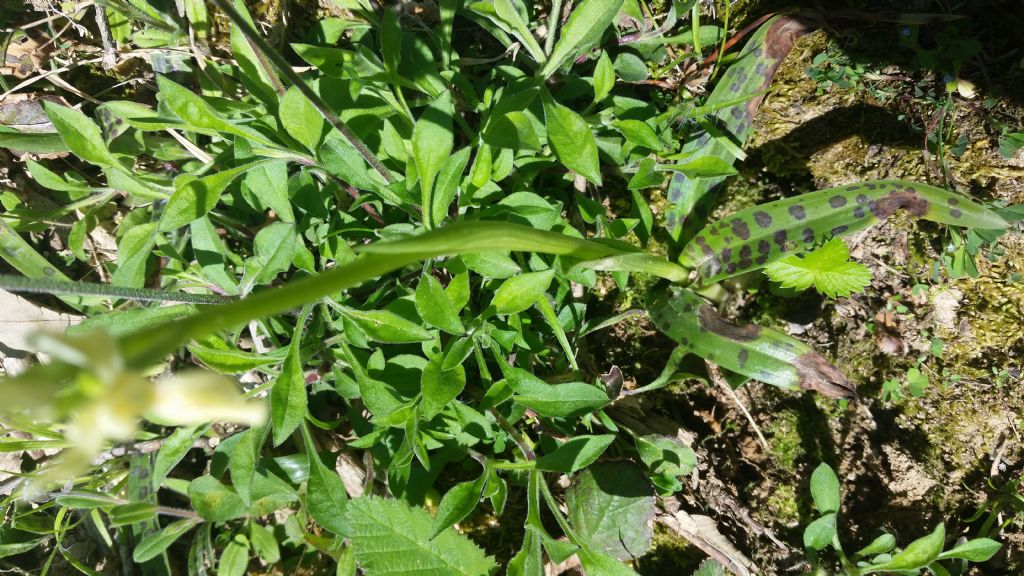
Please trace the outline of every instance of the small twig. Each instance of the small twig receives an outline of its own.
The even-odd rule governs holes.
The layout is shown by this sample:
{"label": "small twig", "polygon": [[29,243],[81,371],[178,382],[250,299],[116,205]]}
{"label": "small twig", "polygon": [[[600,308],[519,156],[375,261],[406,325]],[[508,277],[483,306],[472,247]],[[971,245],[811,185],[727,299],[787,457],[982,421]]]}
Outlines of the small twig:
{"label": "small twig", "polygon": [[113,40],[107,15],[104,7],[100,6],[95,6],[94,10],[97,27],[99,31],[103,48],[103,55],[102,66],[105,70],[109,70],[115,67],[117,63],[117,49]]}
{"label": "small twig", "polygon": [[497,421],[500,427],[509,435],[520,450],[525,458],[529,461],[536,460],[536,453],[527,445],[527,441],[521,437],[519,432],[494,408],[491,408],[490,411]]}
{"label": "small twig", "polygon": [[769,445],[758,425],[738,396],[722,375],[717,365],[709,361],[705,361],[710,376],[713,382],[723,390],[728,395],[743,414],[753,429],[762,447],[766,453],[769,452]]}
{"label": "small twig", "polygon": [[52,21],[64,17],[70,19],[71,16],[94,5],[93,0],[89,0],[73,7],[68,14],[58,13],[18,27],[5,29],[3,33],[11,33],[20,30],[26,30]]}

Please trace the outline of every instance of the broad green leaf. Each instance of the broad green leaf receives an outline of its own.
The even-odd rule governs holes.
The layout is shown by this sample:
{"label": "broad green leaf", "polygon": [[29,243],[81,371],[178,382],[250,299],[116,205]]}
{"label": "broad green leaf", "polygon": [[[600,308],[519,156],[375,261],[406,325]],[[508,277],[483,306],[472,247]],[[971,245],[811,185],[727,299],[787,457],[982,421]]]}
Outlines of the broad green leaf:
{"label": "broad green leaf", "polygon": [[953,558],[961,559],[976,563],[985,562],[997,553],[1002,545],[997,541],[987,538],[976,538],[963,543],[938,555],[937,560],[941,560]]}
{"label": "broad green leaf", "polygon": [[188,493],[193,509],[205,520],[213,522],[221,522],[243,517],[247,515],[248,508],[238,495],[211,476],[205,475],[197,478],[189,484]]}
{"label": "broad green leaf", "polygon": [[365,311],[347,308],[343,312],[345,316],[358,326],[371,340],[386,343],[408,343],[425,341],[433,339],[431,333],[417,324],[387,310],[375,310]]}
{"label": "broad green leaf", "polygon": [[432,199],[432,210],[434,223],[441,223],[448,217],[449,209],[458,192],[462,177],[469,160],[471,149],[467,147],[456,152],[446,159],[437,176],[434,193]]}
{"label": "broad green leaf", "polygon": [[599,42],[602,34],[613,21],[623,4],[623,0],[585,0],[576,6],[566,22],[562,27],[560,35],[546,63],[539,73],[541,77],[546,78],[555,72],[568,60],[576,58],[583,52]]}
{"label": "broad green leaf", "polygon": [[154,459],[151,480],[153,490],[158,490],[168,475],[184,458],[188,451],[192,449],[195,443],[208,429],[208,425],[195,425],[197,426],[182,427],[175,430],[162,444]]}
{"label": "broad green leaf", "polygon": [[199,519],[186,518],[172,523],[156,532],[144,537],[136,546],[133,551],[133,560],[138,563],[143,563],[160,555],[172,544],[192,528],[200,523]]}
{"label": "broad green leaf", "polygon": [[589,575],[604,576],[639,576],[636,572],[631,569],[615,558],[601,552],[584,547],[580,549],[577,554],[580,560],[581,565],[585,574]]}
{"label": "broad green leaf", "polygon": [[371,497],[364,497],[349,501],[346,517],[349,528],[349,536],[359,564],[369,576],[410,576],[414,574],[433,574],[449,576],[480,576],[489,574],[495,566],[495,562],[467,538],[450,528],[430,539],[433,520],[424,509],[411,507],[403,501]]}
{"label": "broad green leaf", "polygon": [[538,457],[535,463],[537,469],[542,470],[560,472],[571,474],[590,465],[599,458],[615,439],[615,434],[606,434],[604,435],[583,435],[577,436],[563,443],[551,453]]}
{"label": "broad green leaf", "polygon": [[861,291],[871,283],[872,273],[866,266],[849,260],[849,254],[846,244],[840,239],[834,238],[801,258],[794,253],[765,267],[765,274],[785,288],[794,288],[801,291],[813,286],[818,292],[833,298]]}
{"label": "broad green leaf", "polygon": [[422,399],[420,405],[420,410],[424,419],[428,421],[438,414],[462,392],[466,384],[466,376],[464,368],[460,365],[456,366],[449,370],[442,369],[443,357],[436,356],[429,361],[423,370],[421,380],[421,389]]}
{"label": "broad green leaf", "polygon": [[128,525],[146,521],[155,518],[157,509],[156,504],[145,502],[135,502],[116,506],[108,511],[111,526],[115,527]]}
{"label": "broad green leaf", "polygon": [[905,549],[891,557],[888,561],[867,566],[862,570],[863,574],[885,571],[916,570],[924,567],[937,559],[942,550],[945,540],[945,529],[944,524],[940,523],[931,534],[918,539],[910,543]]}
{"label": "broad green leaf", "polygon": [[654,151],[660,151],[665,147],[653,129],[646,123],[640,120],[632,119],[616,120],[613,125],[617,130],[625,136],[626,140],[635,146],[639,146]]}
{"label": "broad green leaf", "polygon": [[690,351],[733,372],[790,390],[813,390],[830,397],[850,399],[856,397],[856,389],[837,368],[803,342],[774,330],[752,325],[736,326],[722,319],[713,306],[687,288],[674,286],[655,294],[647,310],[656,327],[670,338],[686,347]]}
{"label": "broad green leaf", "polygon": [[71,151],[70,147],[64,142],[58,134],[48,133],[26,133],[0,130],[0,148],[2,148],[35,154],[46,154],[66,152]]}
{"label": "broad green leaf", "polygon": [[512,111],[500,117],[492,119],[482,135],[484,142],[492,146],[517,150],[540,150],[541,146],[540,139],[536,132],[531,118],[521,111]]}
{"label": "broad green leaf", "polygon": [[594,91],[595,93],[594,102],[598,103],[602,101],[610,94],[615,82],[615,69],[606,51],[602,51],[600,56],[596,64],[593,79]]}
{"label": "broad green leaf", "polygon": [[500,287],[495,291],[492,303],[498,314],[515,314],[526,310],[543,297],[554,277],[554,268],[538,272],[523,273],[504,281]]}
{"label": "broad green leaf", "polygon": [[888,552],[894,548],[896,544],[896,539],[892,534],[884,533],[879,536],[865,547],[855,553],[856,556],[865,557],[870,557]]}
{"label": "broad green leaf", "polygon": [[269,160],[261,160],[188,181],[176,189],[168,201],[160,221],[160,231],[170,231],[189,224],[194,221],[207,215],[217,204],[226,188],[237,178],[251,169],[273,163],[280,163],[282,160],[273,159]]}
{"label": "broad green leaf", "polygon": [[696,456],[692,448],[683,444],[678,440],[667,436],[648,435],[636,438],[636,445],[642,461],[650,470],[654,474],[662,474],[672,477],[688,475],[697,464]]}
{"label": "broad green leaf", "polygon": [[445,290],[434,276],[428,273],[421,277],[415,293],[415,306],[420,317],[428,324],[451,334],[458,335],[464,334],[466,330],[458,315],[454,305]]}
{"label": "broad green leaf", "polygon": [[303,431],[309,465],[309,476],[307,481],[306,504],[310,514],[320,525],[338,535],[346,535],[345,511],[348,500],[344,484],[337,472],[323,464],[318,456],[307,427]]}
{"label": "broad green leaf", "polygon": [[120,165],[108,149],[99,127],[89,118],[82,113],[74,109],[48,101],[43,101],[43,107],[48,117],[53,124],[61,138],[69,150],[84,161],[104,167],[120,167]]}
{"label": "broad green leaf", "polygon": [[817,509],[823,514],[832,512],[836,513],[840,510],[841,502],[841,488],[838,478],[832,468],[822,462],[813,472],[810,483],[811,494]]}
{"label": "broad green leaf", "polygon": [[118,266],[111,278],[113,285],[138,288],[145,285],[146,266],[153,248],[156,244],[157,222],[151,222],[134,226],[123,235],[118,243]]}
{"label": "broad green leaf", "polygon": [[578,537],[587,548],[603,552],[620,560],[630,560],[644,555],[651,545],[655,507],[653,487],[641,468],[631,461],[618,461],[597,463],[582,471],[574,480],[566,495],[569,518]]}
{"label": "broad green leaf", "polygon": [[381,47],[381,51],[385,68],[390,74],[397,75],[399,65],[402,53],[402,31],[398,16],[398,12],[394,9],[386,9],[381,21],[379,34]]}
{"label": "broad green leaf", "polygon": [[487,482],[487,475],[481,475],[477,480],[458,483],[446,492],[439,503],[432,527],[430,537],[433,538],[469,515],[475,508],[481,498],[484,487]]}
{"label": "broad green leaf", "polygon": [[294,85],[285,94],[281,99],[281,103],[278,112],[281,122],[286,132],[311,151],[316,151],[323,131],[324,120],[320,113],[313,105]]}
{"label": "broad green leaf", "polygon": [[527,529],[525,534],[523,543],[521,548],[510,560],[507,567],[507,576],[542,576],[544,573],[544,563],[543,552],[540,539],[534,530]]}
{"label": "broad green leaf", "polygon": [[294,224],[281,222],[275,222],[261,229],[254,238],[254,255],[245,262],[245,268],[239,291],[244,295],[249,293],[254,286],[270,283],[281,273],[288,270],[301,242]]}
{"label": "broad green leaf", "polygon": [[[276,72],[270,71],[265,68],[256,52],[257,48],[245,37],[237,23],[232,22],[230,29],[230,43],[232,55],[235,59],[241,72],[240,79],[248,91],[270,108],[277,106],[277,94],[274,88],[274,81],[281,82],[275,78],[271,79],[271,73],[276,76]],[[246,22],[255,29],[258,29],[251,16],[243,0],[234,0],[232,4]]]}
{"label": "broad green leaf", "polygon": [[546,383],[529,372],[518,368],[508,368],[506,374],[507,381],[515,394],[513,398],[516,402],[536,411],[540,415],[550,417],[572,417],[590,413],[607,405],[609,400],[605,392],[596,386],[581,382],[571,382],[554,385]]}
{"label": "broad green leaf", "polygon": [[897,210],[902,209],[915,216],[941,223],[980,229],[1004,229],[1009,225],[995,212],[960,195],[925,184],[898,180],[878,180],[827,189],[748,208],[707,226],[688,243],[679,258],[681,264],[699,271],[702,285],[712,283],[761,267],[803,247],[812,246],[828,238],[847,235],[871,226],[887,218]]}
{"label": "broad green leaf", "polygon": [[273,565],[280,561],[280,549],[276,537],[270,529],[260,524],[251,521],[249,527],[250,528],[249,539],[254,552],[264,562],[269,565]]}
{"label": "broad green leaf", "polygon": [[245,506],[251,506],[251,491],[256,468],[260,459],[260,454],[270,427],[265,425],[258,428],[251,428],[241,433],[239,439],[231,451],[228,462],[229,471],[233,488]]}
{"label": "broad green leaf", "polygon": [[278,219],[285,222],[294,222],[296,219],[293,211],[289,194],[289,180],[288,167],[285,162],[271,162],[253,168],[245,173],[242,180],[243,192],[255,197],[257,207],[266,210],[272,210]]}
{"label": "broad green leaf", "polygon": [[460,257],[469,269],[486,278],[501,279],[508,278],[519,273],[521,269],[517,263],[509,257],[507,253],[495,251],[481,251],[479,252],[464,254]]}
{"label": "broad green leaf", "polygon": [[805,548],[811,549],[817,551],[822,550],[831,544],[836,533],[836,514],[831,512],[820,517],[812,522],[804,529],[803,540]]}
{"label": "broad green leaf", "polygon": [[359,189],[372,191],[378,189],[380,184],[374,177],[362,156],[345,140],[339,137],[328,137],[320,148],[319,155],[321,163],[328,172]]}
{"label": "broad green leaf", "polygon": [[273,384],[270,394],[272,436],[274,445],[278,446],[288,439],[304,420],[307,412],[307,393],[301,353],[302,337],[305,323],[310,313],[312,304],[307,304],[300,313],[293,334],[289,349],[279,375]]}
{"label": "broad green leaf", "polygon": [[432,201],[434,180],[443,165],[450,155],[454,145],[453,118],[455,112],[453,99],[449,92],[445,91],[439,96],[425,109],[417,120],[413,131],[412,140],[413,157],[420,180],[421,194],[421,206],[424,211],[424,219],[428,227],[432,224],[430,210],[433,205]]}
{"label": "broad green leaf", "polygon": [[208,216],[193,221],[190,225],[192,250],[205,278],[229,294],[238,294],[237,278],[228,268],[227,250]]}
{"label": "broad green leaf", "polygon": [[218,561],[218,576],[243,576],[247,571],[249,560],[249,548],[247,539],[243,536],[239,534],[234,536],[222,552]]}
{"label": "broad green leaf", "polygon": [[546,92],[543,96],[543,105],[548,135],[548,141],[558,160],[570,170],[577,173],[598,186],[602,184],[596,139],[589,125],[580,115],[555,101]]}

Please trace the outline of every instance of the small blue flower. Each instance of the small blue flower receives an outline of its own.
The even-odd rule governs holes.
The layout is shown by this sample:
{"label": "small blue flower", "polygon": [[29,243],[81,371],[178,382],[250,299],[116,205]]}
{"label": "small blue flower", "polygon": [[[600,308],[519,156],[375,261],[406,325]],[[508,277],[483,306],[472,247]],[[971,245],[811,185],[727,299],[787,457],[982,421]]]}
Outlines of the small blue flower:
{"label": "small blue flower", "polygon": [[905,27],[901,30],[900,34],[905,38],[909,38],[911,35],[911,30],[909,27]]}

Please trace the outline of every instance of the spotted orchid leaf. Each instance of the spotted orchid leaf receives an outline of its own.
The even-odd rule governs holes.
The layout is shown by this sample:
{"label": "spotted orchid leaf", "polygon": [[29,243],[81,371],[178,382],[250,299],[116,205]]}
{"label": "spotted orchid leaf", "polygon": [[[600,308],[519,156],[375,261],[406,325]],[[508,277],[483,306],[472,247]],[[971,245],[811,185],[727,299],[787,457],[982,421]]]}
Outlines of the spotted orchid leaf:
{"label": "spotted orchid leaf", "polygon": [[648,313],[658,329],[693,353],[726,369],[763,382],[791,390],[812,390],[831,398],[850,399],[856,398],[856,389],[836,367],[804,343],[780,332],[754,325],[738,326],[723,320],[712,305],[688,288],[674,287],[656,292],[648,307]]}
{"label": "spotted orchid leaf", "polygon": [[[705,102],[703,108],[716,111],[705,119],[703,130],[693,136],[683,147],[679,157],[690,163],[706,157],[713,157],[732,165],[736,159],[735,145],[743,146],[753,130],[753,119],[778,68],[792,47],[795,40],[810,30],[802,23],[788,16],[779,16],[766,21],[749,39],[734,61],[726,70]],[[694,177],[679,171],[672,176],[667,193],[671,206],[666,215],[666,226],[673,239],[680,240],[684,223],[698,205],[706,206],[701,200],[711,193],[725,180],[725,176],[705,177]]]}
{"label": "spotted orchid leaf", "polygon": [[993,211],[963,196],[929,185],[899,180],[876,180],[822,190],[753,207],[738,212],[704,228],[685,246],[679,258],[680,264],[698,270],[701,283],[706,285],[762,267],[791,253],[806,250],[829,238],[847,235],[881,222],[900,209],[920,218],[940,223],[979,229],[1005,229],[1008,225],[1005,220]]}

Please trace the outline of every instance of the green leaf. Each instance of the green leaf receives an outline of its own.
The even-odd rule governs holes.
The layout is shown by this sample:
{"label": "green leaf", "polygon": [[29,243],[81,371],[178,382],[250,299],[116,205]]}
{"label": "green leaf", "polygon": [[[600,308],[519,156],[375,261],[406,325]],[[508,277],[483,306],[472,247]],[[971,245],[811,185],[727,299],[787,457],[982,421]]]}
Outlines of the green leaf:
{"label": "green leaf", "polygon": [[289,269],[301,242],[293,223],[275,222],[259,230],[254,239],[254,255],[245,262],[245,268],[240,286],[240,292],[247,295],[255,285],[261,285],[269,283],[281,273]]}
{"label": "green leaf", "polygon": [[431,530],[430,539],[434,538],[445,530],[467,517],[475,508],[481,498],[484,487],[487,482],[487,475],[483,474],[477,480],[458,483],[447,491],[440,501]]}
{"label": "green leaf", "polygon": [[109,510],[108,514],[110,519],[111,526],[115,527],[128,525],[146,521],[155,518],[157,509],[156,504],[145,502],[135,502],[116,506]]}
{"label": "green leaf", "polygon": [[599,576],[638,576],[638,574],[623,564],[617,559],[601,552],[584,547],[579,550],[577,554],[579,558],[585,574]]}
{"label": "green leaf", "polygon": [[865,574],[884,571],[917,570],[924,567],[937,559],[942,549],[945,539],[945,531],[944,524],[940,523],[931,534],[918,539],[909,544],[905,549],[891,557],[888,561],[867,566],[861,573]]}
{"label": "green leaf", "polygon": [[432,224],[430,210],[432,206],[433,184],[437,174],[451,153],[454,145],[453,121],[454,105],[450,92],[446,91],[440,95],[425,109],[417,120],[413,131],[412,140],[413,157],[420,180],[422,204],[424,219],[428,227]]}
{"label": "green leaf", "polygon": [[870,284],[872,277],[871,270],[861,264],[849,261],[849,253],[845,242],[840,239],[832,239],[819,248],[807,254],[802,258],[794,254],[766,266],[765,273],[773,280],[780,283],[782,287],[803,290],[813,286],[820,292],[830,297],[847,296],[852,293],[861,291]]}
{"label": "green leaf", "polygon": [[429,420],[438,414],[462,392],[466,384],[466,376],[464,368],[460,365],[448,370],[442,369],[443,358],[437,355],[427,363],[423,370],[421,380],[421,389],[422,399],[420,405],[420,411],[425,421]]}
{"label": "green leaf", "polygon": [[607,405],[609,400],[605,392],[596,386],[580,382],[572,382],[553,385],[547,383],[527,371],[517,368],[509,368],[506,373],[507,382],[515,393],[514,400],[546,417],[572,417],[590,413]]}
{"label": "green leaf", "polygon": [[602,51],[600,56],[596,64],[593,79],[594,91],[595,93],[594,102],[598,103],[604,100],[610,93],[614,86],[615,80],[615,69],[606,51]]}
{"label": "green leaf", "polygon": [[345,140],[339,137],[328,137],[320,148],[319,157],[321,163],[328,172],[359,189],[366,190],[378,190],[380,183],[375,179],[362,156]]}
{"label": "green leaf", "polygon": [[430,538],[433,520],[424,509],[411,507],[403,501],[371,497],[350,500],[346,516],[350,531],[349,535],[359,564],[369,576],[408,576],[412,574],[426,574],[478,576],[489,574],[495,566],[494,561],[467,538],[451,529],[445,530],[434,538]]}
{"label": "green leaf", "polygon": [[683,164],[663,165],[659,166],[659,169],[676,171],[682,173],[691,179],[702,179],[723,178],[737,174],[736,169],[732,165],[732,163],[713,156],[704,156]]}
{"label": "green leaf", "polygon": [[540,139],[534,127],[532,118],[522,111],[512,111],[490,121],[482,136],[484,141],[492,146],[516,150],[540,150],[541,146]]}
{"label": "green leaf", "polygon": [[504,28],[518,38],[536,62],[542,63],[546,60],[543,50],[530,30],[527,22],[516,5],[520,0],[493,0],[493,8]]}
{"label": "green leaf", "polygon": [[888,552],[894,548],[896,544],[896,538],[891,534],[883,533],[865,547],[855,553],[856,556],[863,557],[869,557]]}
{"label": "green leaf", "polygon": [[415,293],[415,306],[418,314],[428,324],[451,334],[458,335],[464,334],[466,330],[457,313],[454,305],[445,290],[434,276],[428,273],[422,276]]}
{"label": "green leaf", "polygon": [[0,148],[3,148],[36,154],[45,154],[66,152],[70,151],[70,147],[64,142],[58,134],[48,133],[30,133],[12,132],[0,130]]}
{"label": "green leaf", "polygon": [[387,310],[374,310],[366,311],[347,308],[343,310],[343,314],[354,323],[372,340],[385,343],[409,343],[426,341],[433,339],[431,333],[417,324]]}
{"label": "green leaf", "polygon": [[241,433],[238,441],[230,452],[228,465],[232,484],[235,491],[245,506],[250,506],[252,502],[251,496],[252,486],[261,451],[269,429],[267,425],[256,428],[252,428]]}
{"label": "green leaf", "polygon": [[573,473],[592,464],[608,447],[615,439],[614,433],[604,435],[582,435],[574,437],[562,444],[552,452],[538,458],[535,462],[537,469],[567,473]]}
{"label": "green leaf", "polygon": [[79,489],[57,496],[56,499],[58,505],[76,509],[85,509],[104,508],[122,504],[122,500],[103,493],[83,489]]}
{"label": "green leaf", "polygon": [[293,211],[289,194],[289,181],[288,168],[286,162],[276,162],[257,166],[246,172],[243,178],[243,192],[255,196],[257,208],[273,210],[277,218],[285,222],[294,222],[296,219]]}
{"label": "green leaf", "polygon": [[270,529],[260,524],[251,521],[249,525],[250,531],[249,540],[256,555],[268,565],[273,565],[280,561],[280,549],[276,537]]}
{"label": "green leaf", "polygon": [[238,294],[237,279],[228,267],[227,251],[221,239],[209,218],[204,217],[193,221],[190,225],[192,250],[205,278],[216,285],[229,294]]}
{"label": "green leaf", "polygon": [[831,512],[835,513],[839,512],[841,504],[841,489],[839,480],[832,468],[822,462],[812,473],[810,484],[811,495],[818,510],[823,514]]}
{"label": "green leaf", "polygon": [[218,576],[242,576],[246,574],[249,561],[249,548],[247,539],[243,536],[239,534],[232,539],[221,554],[218,563]]}
{"label": "green leaf", "polygon": [[538,74],[545,79],[559,69],[564,62],[577,57],[584,51],[597,44],[606,28],[611,24],[623,4],[623,0],[586,0],[578,4],[562,27],[560,36],[544,66]]}
{"label": "green leaf", "polygon": [[248,508],[239,496],[212,476],[206,475],[197,478],[189,484],[188,493],[193,509],[205,520],[213,522],[221,522],[243,517],[247,515]]}
{"label": "green leaf", "polygon": [[241,126],[237,126],[226,120],[208,103],[199,95],[187,88],[170,80],[160,74],[157,78],[160,99],[167,107],[173,113],[185,122],[189,129],[211,136],[220,136],[224,133],[240,136],[267,146],[273,146],[273,143],[254,130]]}
{"label": "green leaf", "polygon": [[526,310],[543,297],[554,277],[554,268],[543,271],[519,274],[507,280],[495,291],[492,303],[498,314],[515,314]]}
{"label": "green leaf", "polygon": [[953,558],[961,559],[976,563],[984,562],[988,560],[998,552],[1002,545],[997,541],[987,538],[976,538],[963,543],[938,555],[937,560],[943,560]]}
{"label": "green leaf", "polygon": [[138,288],[144,286],[145,282],[147,263],[152,250],[156,243],[157,222],[150,222],[133,227],[124,234],[118,243],[118,267],[112,276],[111,280],[114,285]]}
{"label": "green leaf", "polygon": [[568,108],[559,104],[545,92],[542,97],[549,144],[558,160],[568,169],[577,173],[598,186],[602,184],[596,139],[589,125],[580,115]]}
{"label": "green leaf", "polygon": [[653,532],[653,521],[655,514],[653,489],[643,470],[631,461],[615,461],[594,464],[579,474],[565,496],[571,523],[577,535],[588,547],[622,560],[629,560],[642,556],[650,549]]}
{"label": "green leaf", "polygon": [[641,461],[649,468],[652,473],[674,477],[688,475],[697,464],[696,456],[692,448],[671,437],[655,435],[649,435],[636,438],[636,444]]}
{"label": "green leaf", "polygon": [[804,529],[803,540],[805,548],[819,551],[830,545],[836,533],[836,513],[828,513],[815,520]]}
{"label": "green leaf", "polygon": [[432,210],[434,223],[441,223],[448,217],[449,207],[455,199],[462,179],[462,175],[468,163],[471,151],[470,147],[465,147],[446,159],[437,176],[434,193],[432,199]]}
{"label": "green leaf", "polygon": [[625,136],[626,140],[635,146],[639,146],[654,151],[660,151],[665,147],[653,129],[646,123],[640,120],[632,119],[616,120],[613,125],[617,130]]}
{"label": "green leaf", "polygon": [[520,272],[521,269],[517,263],[509,257],[507,253],[492,251],[481,251],[473,253],[463,254],[461,258],[468,268],[486,278],[501,279],[507,278]]}
{"label": "green leaf", "polygon": [[279,375],[273,384],[270,394],[270,402],[273,444],[279,447],[298,427],[305,419],[307,411],[307,396],[301,351],[303,328],[312,308],[312,304],[307,304],[300,313],[293,334],[289,349]]}
{"label": "green leaf", "polygon": [[120,165],[108,149],[99,127],[90,119],[82,113],[74,109],[48,101],[43,100],[43,107],[46,114],[69,150],[84,161],[104,167],[120,167]]}
{"label": "green leaf", "polygon": [[314,520],[328,530],[338,535],[343,536],[347,534],[347,526],[345,520],[345,512],[348,500],[344,484],[336,471],[324,465],[318,456],[309,431],[308,427],[304,427],[303,432],[309,464],[309,476],[307,481],[306,506]]}
{"label": "green leaf", "polygon": [[320,113],[313,105],[294,85],[285,94],[282,98],[278,112],[281,122],[286,132],[311,151],[315,151],[318,146],[323,129],[324,121]]}
{"label": "green leaf", "polygon": [[168,475],[184,458],[188,451],[192,449],[196,441],[208,430],[209,425],[200,425],[178,428],[164,441],[156,455],[151,473],[152,489],[158,490]]}
{"label": "green leaf", "polygon": [[200,523],[200,519],[186,518],[172,523],[156,532],[148,535],[141,540],[133,550],[133,560],[137,563],[143,563],[160,555],[172,544],[192,528]]}
{"label": "green leaf", "polygon": [[277,159],[261,160],[188,181],[176,189],[168,201],[160,220],[160,231],[170,231],[189,224],[194,221],[205,216],[216,206],[227,187],[237,178],[251,169],[283,161]]}

